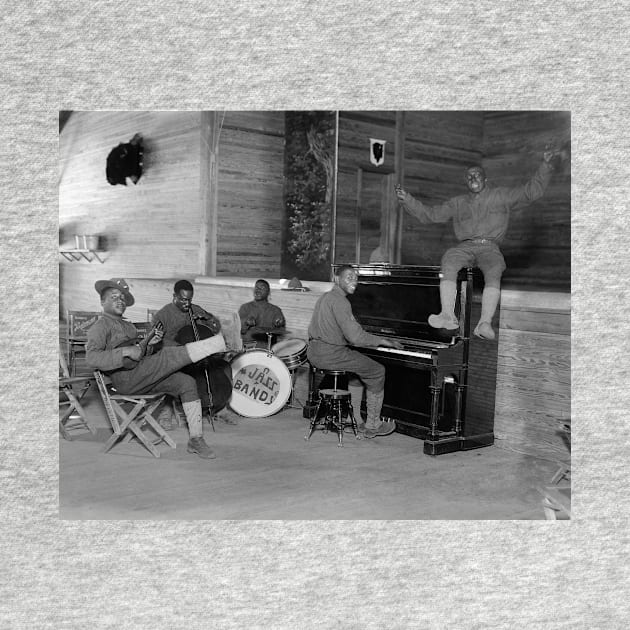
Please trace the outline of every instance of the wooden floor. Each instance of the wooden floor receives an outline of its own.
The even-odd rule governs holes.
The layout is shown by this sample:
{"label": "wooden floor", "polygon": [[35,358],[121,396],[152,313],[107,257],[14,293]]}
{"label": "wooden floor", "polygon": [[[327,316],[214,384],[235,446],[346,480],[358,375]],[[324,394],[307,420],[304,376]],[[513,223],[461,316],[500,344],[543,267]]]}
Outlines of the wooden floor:
{"label": "wooden floor", "polygon": [[308,443],[304,439],[308,424],[298,409],[287,409],[268,419],[239,418],[236,426],[216,422],[216,432],[204,424],[205,437],[218,455],[215,460],[203,460],[186,452],[187,428],[181,427],[171,433],[178,446],[175,450],[164,447],[159,460],[135,442],[114,447],[107,455],[101,449],[111,432],[97,391],[86,395],[86,409],[98,429],[96,435],[75,432],[73,441],[59,440],[60,470],[60,516],[64,519],[371,519],[545,519],[541,495],[537,488],[548,484],[559,464],[493,447],[432,457],[422,454],[423,442],[397,433],[384,438],[357,440],[347,433],[344,448],[338,448],[336,434],[317,431]]}

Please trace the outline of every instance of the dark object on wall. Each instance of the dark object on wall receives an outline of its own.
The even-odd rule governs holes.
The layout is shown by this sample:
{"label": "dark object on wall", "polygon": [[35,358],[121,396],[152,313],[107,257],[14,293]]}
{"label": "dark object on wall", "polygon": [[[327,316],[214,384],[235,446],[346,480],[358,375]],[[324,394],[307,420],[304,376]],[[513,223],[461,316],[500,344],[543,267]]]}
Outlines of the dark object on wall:
{"label": "dark object on wall", "polygon": [[370,138],[370,162],[376,166],[380,166],[384,164],[385,156],[385,147],[386,141]]}
{"label": "dark object on wall", "polygon": [[110,151],[107,158],[106,171],[107,181],[112,185],[121,184],[127,186],[126,178],[128,177],[135,185],[142,175],[143,169],[143,146],[141,134],[135,134],[131,140],[127,143],[122,143]]}

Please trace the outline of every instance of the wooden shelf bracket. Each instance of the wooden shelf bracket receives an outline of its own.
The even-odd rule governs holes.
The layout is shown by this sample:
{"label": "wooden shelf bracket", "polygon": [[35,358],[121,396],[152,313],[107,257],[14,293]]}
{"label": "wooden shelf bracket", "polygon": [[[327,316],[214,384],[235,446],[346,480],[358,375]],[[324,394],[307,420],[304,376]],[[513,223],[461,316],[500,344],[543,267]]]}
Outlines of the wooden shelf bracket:
{"label": "wooden shelf bracket", "polygon": [[104,253],[89,249],[60,249],[59,252],[65,259],[71,262],[78,261],[84,259],[91,263],[95,259],[102,263],[106,262],[98,255]]}

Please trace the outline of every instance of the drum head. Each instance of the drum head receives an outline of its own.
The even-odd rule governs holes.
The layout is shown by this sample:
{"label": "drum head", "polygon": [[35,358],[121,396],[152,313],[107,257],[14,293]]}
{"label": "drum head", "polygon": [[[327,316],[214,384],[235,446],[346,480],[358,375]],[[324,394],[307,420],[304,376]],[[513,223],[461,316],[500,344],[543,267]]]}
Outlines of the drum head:
{"label": "drum head", "polygon": [[235,357],[231,364],[233,385],[232,394],[229,405],[235,412],[245,417],[267,417],[281,410],[289,399],[291,391],[291,376],[285,364],[275,356],[269,356],[267,352],[262,350],[252,350]]}
{"label": "drum head", "polygon": [[288,357],[300,353],[306,349],[306,342],[301,339],[287,339],[274,344],[271,349],[272,349],[273,353],[279,357]]}

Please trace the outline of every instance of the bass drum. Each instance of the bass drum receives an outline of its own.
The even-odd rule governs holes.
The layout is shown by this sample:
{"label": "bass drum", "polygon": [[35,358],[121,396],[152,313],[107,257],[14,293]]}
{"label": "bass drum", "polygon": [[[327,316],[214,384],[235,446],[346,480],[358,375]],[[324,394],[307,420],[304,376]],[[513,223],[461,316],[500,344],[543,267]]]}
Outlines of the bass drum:
{"label": "bass drum", "polygon": [[280,359],[263,350],[251,350],[239,355],[233,359],[230,365],[232,372],[232,394],[229,404],[232,410],[244,417],[257,418],[270,416],[281,410],[287,402],[291,393],[291,378],[288,368]]}
{"label": "bass drum", "polygon": [[271,349],[276,356],[281,359],[290,370],[299,367],[305,363],[307,359],[307,343],[301,339],[293,338],[281,341],[273,345]]}

